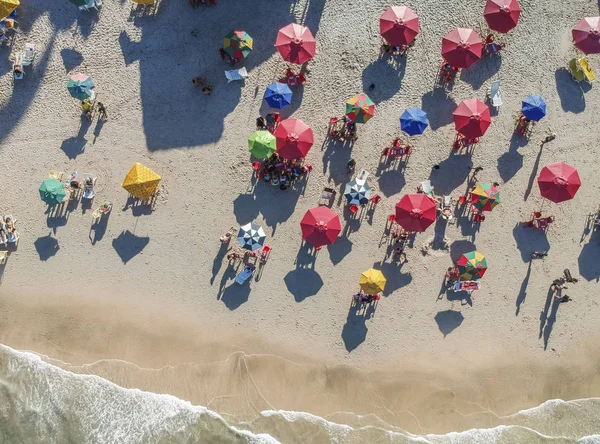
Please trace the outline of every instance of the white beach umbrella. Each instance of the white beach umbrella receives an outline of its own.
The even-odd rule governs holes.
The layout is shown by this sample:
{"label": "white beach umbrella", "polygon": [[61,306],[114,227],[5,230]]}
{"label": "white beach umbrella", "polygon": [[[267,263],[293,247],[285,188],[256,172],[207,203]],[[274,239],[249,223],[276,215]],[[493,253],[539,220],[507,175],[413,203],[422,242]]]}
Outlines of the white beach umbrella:
{"label": "white beach umbrella", "polygon": [[241,227],[237,238],[239,243],[241,247],[248,250],[253,251],[257,250],[263,247],[266,237],[266,235],[262,227],[257,225],[253,223],[249,223]]}

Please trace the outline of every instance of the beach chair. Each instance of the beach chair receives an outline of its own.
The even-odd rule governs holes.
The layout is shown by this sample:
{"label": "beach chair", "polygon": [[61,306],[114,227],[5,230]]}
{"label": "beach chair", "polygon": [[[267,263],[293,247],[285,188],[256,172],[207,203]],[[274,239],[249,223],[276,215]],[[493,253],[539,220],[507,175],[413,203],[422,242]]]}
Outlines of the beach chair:
{"label": "beach chair", "polygon": [[249,76],[245,67],[242,67],[242,68],[230,70],[226,70],[225,73],[228,83],[230,83],[233,81],[239,80],[243,80]]}
{"label": "beach chair", "polygon": [[49,174],[49,178],[59,180],[57,181],[62,181],[65,175],[65,173],[63,172],[50,171]]}
{"label": "beach chair", "polygon": [[319,205],[331,205],[332,202],[335,198],[336,192],[334,189],[325,187],[327,188],[324,188],[319,201]]}
{"label": "beach chair", "polygon": [[355,178],[358,180],[367,180],[370,174],[367,170],[363,169],[362,169],[358,176]]}
{"label": "beach chair", "polygon": [[22,56],[21,62],[23,66],[29,66],[33,63],[35,55],[35,47],[33,44],[27,43],[23,51]]}
{"label": "beach chair", "polygon": [[491,83],[490,95],[490,99],[492,106],[494,106],[497,110],[502,104],[502,99],[500,85],[500,81],[495,81]]}
{"label": "beach chair", "polygon": [[253,275],[255,270],[255,266],[251,264],[249,264],[244,267],[244,269],[236,276],[235,280],[237,284],[241,285],[245,283]]}
{"label": "beach chair", "polygon": [[421,183],[421,189],[425,194],[433,196],[434,192],[431,186],[431,182],[430,180],[426,180]]}
{"label": "beach chair", "polygon": [[580,68],[584,75],[586,81],[591,84],[595,79],[596,77],[588,62],[587,58],[583,57],[585,58],[578,59],[577,62]]}
{"label": "beach chair", "polygon": [[585,75],[583,71],[578,64],[576,59],[571,59],[568,65],[568,68],[571,74],[573,79],[577,82],[581,82],[585,77]]}
{"label": "beach chair", "polygon": [[[82,198],[87,199],[93,199],[95,195],[94,189],[95,189],[96,182],[97,178],[90,174],[86,173],[84,173],[84,191],[82,197]],[[91,187],[87,187],[88,180],[91,180],[92,184]]]}

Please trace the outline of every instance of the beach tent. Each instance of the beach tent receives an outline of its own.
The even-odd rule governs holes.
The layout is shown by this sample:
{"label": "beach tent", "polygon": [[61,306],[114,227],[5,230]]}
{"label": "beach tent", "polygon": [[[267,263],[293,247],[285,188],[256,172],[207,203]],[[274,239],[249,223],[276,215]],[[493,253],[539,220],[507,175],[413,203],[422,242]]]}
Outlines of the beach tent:
{"label": "beach tent", "polygon": [[91,78],[85,74],[76,74],[70,76],[67,84],[67,88],[71,96],[79,100],[83,100],[91,98],[94,96],[93,90],[95,86]]}
{"label": "beach tent", "polygon": [[413,10],[406,6],[390,6],[380,17],[380,35],[385,39],[388,44],[395,46],[407,46],[413,41],[419,32],[419,19]]}
{"label": "beach tent", "polygon": [[411,136],[423,134],[424,130],[428,127],[429,123],[427,119],[427,115],[422,109],[417,107],[412,107],[414,108],[409,108],[404,111],[400,118],[400,123],[402,131]]}
{"label": "beach tent", "polygon": [[161,179],[161,177],[151,170],[137,162],[136,162],[127,174],[123,183],[122,187],[135,197],[141,200],[148,200],[155,192]]}
{"label": "beach tent", "polygon": [[53,205],[60,204],[65,199],[66,193],[63,183],[55,179],[45,179],[42,183],[39,189],[40,196],[41,200],[49,205]]}
{"label": "beach tent", "polygon": [[266,130],[259,130],[254,132],[253,132],[248,141],[248,147],[249,151],[255,158],[260,159],[264,159],[270,157],[276,150],[276,140],[275,136]]}
{"label": "beach tent", "polygon": [[418,194],[408,194],[402,197],[396,205],[395,218],[396,222],[404,229],[411,232],[424,232],[436,220],[437,214],[437,210],[435,202],[425,194],[420,193]]}
{"label": "beach tent", "polygon": [[456,28],[448,33],[442,40],[442,55],[447,63],[458,68],[467,68],[481,58],[482,52],[482,41],[474,30],[469,28]]}
{"label": "beach tent", "polygon": [[483,136],[491,123],[491,117],[489,107],[477,98],[473,98],[461,102],[453,112],[456,131],[468,138],[475,138]]}
{"label": "beach tent", "polygon": [[278,109],[282,109],[287,106],[291,104],[293,94],[289,86],[285,83],[278,82],[274,82],[267,87],[264,95],[264,99],[267,104],[272,108]]}
{"label": "beach tent", "polygon": [[521,10],[517,0],[487,0],[484,12],[484,17],[487,22],[490,29],[502,33],[506,33],[512,29],[517,25],[520,16]]}
{"label": "beach tent", "polygon": [[316,42],[309,28],[296,24],[289,24],[279,30],[276,39],[275,46],[284,60],[292,63],[301,65],[311,59],[314,55],[316,51]]}
{"label": "beach tent", "polygon": [[224,43],[223,47],[224,51],[232,57],[239,59],[247,57],[253,49],[253,38],[243,30],[234,30],[227,35],[224,39]]}
{"label": "beach tent", "polygon": [[600,53],[600,17],[586,17],[578,22],[572,30],[572,37],[576,47],[586,54]]}
{"label": "beach tent", "polygon": [[538,183],[542,197],[549,199],[553,202],[558,203],[572,199],[581,185],[581,180],[577,170],[573,167],[563,162],[558,162],[547,165],[542,169],[538,178]]}
{"label": "beach tent", "polygon": [[364,179],[354,179],[346,184],[344,194],[348,201],[348,205],[362,205],[368,203],[371,193],[371,188]]}
{"label": "beach tent", "polygon": [[309,209],[304,216],[300,223],[302,234],[302,238],[317,248],[325,245],[334,243],[342,229],[339,217],[336,213],[326,206],[321,206],[315,208]]}
{"label": "beach tent", "polygon": [[368,294],[376,294],[383,291],[386,283],[386,279],[381,271],[372,268],[362,272],[359,283],[363,291]]}
{"label": "beach tent", "polygon": [[475,188],[471,193],[471,205],[481,212],[486,211],[490,211],[496,206],[500,203],[500,192],[497,187],[492,184],[478,184]]}
{"label": "beach tent", "polygon": [[266,235],[263,228],[256,224],[252,223],[248,223],[240,228],[237,239],[240,246],[245,249],[252,251],[258,250],[263,247],[266,239]]}
{"label": "beach tent", "polygon": [[289,118],[282,121],[277,127],[273,134],[276,138],[277,152],[285,159],[293,159],[304,158],[314,143],[314,135],[312,129],[300,119]]}
{"label": "beach tent", "polygon": [[457,271],[461,280],[478,280],[483,276],[487,269],[487,262],[484,255],[476,251],[473,251],[462,255],[457,264]]}
{"label": "beach tent", "polygon": [[12,13],[20,4],[19,0],[0,0],[0,19],[2,19],[6,17]]}
{"label": "beach tent", "polygon": [[365,123],[374,116],[376,107],[373,101],[365,94],[359,94],[352,97],[346,104],[346,116],[354,123]]}

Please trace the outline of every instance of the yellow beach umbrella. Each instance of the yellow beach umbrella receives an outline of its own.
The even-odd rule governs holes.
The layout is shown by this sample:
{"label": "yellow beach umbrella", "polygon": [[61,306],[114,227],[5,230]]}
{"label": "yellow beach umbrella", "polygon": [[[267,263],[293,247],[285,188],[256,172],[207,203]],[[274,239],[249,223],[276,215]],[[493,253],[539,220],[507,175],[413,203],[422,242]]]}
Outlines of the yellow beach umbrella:
{"label": "yellow beach umbrella", "polygon": [[361,274],[360,285],[364,292],[371,294],[376,294],[384,290],[386,280],[382,272],[378,270],[372,268],[367,270]]}
{"label": "yellow beach umbrella", "polygon": [[148,200],[156,190],[161,179],[161,177],[151,170],[137,162],[136,162],[127,174],[122,185],[130,194],[139,199],[144,200]]}
{"label": "yellow beach umbrella", "polygon": [[0,0],[0,19],[2,19],[6,17],[14,11],[20,4],[19,0]]}

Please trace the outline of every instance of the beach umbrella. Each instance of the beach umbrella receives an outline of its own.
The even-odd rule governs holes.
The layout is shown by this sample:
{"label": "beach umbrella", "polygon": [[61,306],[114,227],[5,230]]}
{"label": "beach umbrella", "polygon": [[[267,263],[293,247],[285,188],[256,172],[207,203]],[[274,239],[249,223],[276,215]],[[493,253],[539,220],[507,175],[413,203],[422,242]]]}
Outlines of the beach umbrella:
{"label": "beach umbrella", "polygon": [[271,108],[282,109],[291,103],[292,99],[292,91],[286,83],[275,82],[270,85],[267,88],[264,95],[264,99]]}
{"label": "beach umbrella", "polygon": [[477,280],[482,277],[487,269],[487,262],[484,255],[476,251],[473,251],[462,255],[457,263],[457,270],[461,280]]}
{"label": "beach umbrella", "polygon": [[410,194],[404,195],[396,205],[395,218],[396,222],[404,229],[411,232],[424,232],[429,226],[435,222],[437,215],[437,210],[436,203],[426,194],[418,193],[420,194]]}
{"label": "beach umbrella", "polygon": [[76,6],[86,6],[89,2],[89,0],[70,0],[68,1]]}
{"label": "beach umbrella", "polygon": [[66,196],[66,192],[64,188],[64,184],[56,179],[45,179],[42,183],[39,189],[40,196],[41,200],[50,205],[60,204]]}
{"label": "beach umbrella", "polygon": [[572,36],[576,47],[586,54],[600,53],[600,17],[586,17],[578,22],[572,30]]}
{"label": "beach umbrella", "polygon": [[346,184],[344,194],[347,199],[349,205],[359,205],[366,204],[369,200],[371,193],[371,189],[364,179],[354,179]]}
{"label": "beach umbrella", "polygon": [[248,250],[253,251],[257,250],[263,247],[266,237],[266,235],[262,227],[256,224],[252,223],[248,223],[240,228],[237,239],[241,247]]}
{"label": "beach umbrella", "polygon": [[285,159],[291,159],[304,158],[314,143],[314,135],[312,129],[300,119],[290,118],[282,121],[277,127],[273,134],[276,138],[276,142],[277,152]]}
{"label": "beach umbrella", "polygon": [[253,38],[243,30],[233,30],[224,39],[224,43],[223,48],[227,54],[234,58],[241,59],[247,57],[253,48]]}
{"label": "beach umbrella", "polygon": [[471,193],[471,205],[481,212],[486,211],[491,211],[494,207],[500,203],[500,192],[497,187],[492,184],[478,184],[475,188]]}
{"label": "beach umbrella", "polygon": [[95,86],[91,78],[84,74],[76,74],[70,76],[67,84],[67,88],[72,97],[82,101],[89,98],[93,97],[94,94],[93,89]]}
{"label": "beach umbrella", "polygon": [[270,157],[276,150],[276,138],[269,131],[265,130],[260,130],[253,132],[248,141],[248,150],[255,158],[260,159],[264,159]]}
{"label": "beach umbrella", "polygon": [[375,113],[375,103],[365,94],[359,94],[352,97],[346,104],[346,116],[354,123],[366,123]]}
{"label": "beach umbrella", "polygon": [[362,273],[359,282],[362,289],[365,293],[370,294],[376,294],[381,292],[385,289],[386,279],[381,271],[371,268]]}
{"label": "beach umbrella", "polygon": [[487,0],[484,12],[484,17],[487,22],[490,29],[502,33],[506,33],[512,29],[517,25],[520,16],[521,10],[517,0]]}
{"label": "beach umbrella", "polygon": [[451,65],[460,68],[467,68],[481,58],[482,52],[482,41],[474,30],[469,28],[457,28],[448,33],[442,40],[442,55],[447,62]]}
{"label": "beach umbrella", "polygon": [[419,18],[411,8],[404,6],[390,6],[380,17],[380,35],[386,40],[388,44],[395,46],[402,46],[409,45],[415,38],[419,31]]}
{"label": "beach umbrella", "polygon": [[300,65],[306,62],[312,58],[316,51],[316,42],[310,30],[304,26],[292,23],[280,29],[276,38],[275,46],[285,61]]}
{"label": "beach umbrella", "polygon": [[2,19],[6,17],[12,13],[20,4],[19,0],[0,0],[0,19]]}
{"label": "beach umbrella", "polygon": [[491,117],[489,107],[481,101],[475,98],[461,101],[453,113],[456,131],[468,138],[475,138],[483,136],[491,123]]}
{"label": "beach umbrella", "polygon": [[411,136],[418,135],[422,134],[429,124],[427,118],[427,114],[418,107],[412,107],[414,108],[409,108],[404,111],[400,118],[400,122],[401,128],[404,132]]}
{"label": "beach umbrella", "polygon": [[342,229],[338,215],[325,205],[308,210],[302,219],[300,223],[302,234],[302,238],[316,247],[334,243]]}
{"label": "beach umbrella", "polygon": [[559,203],[573,198],[581,185],[581,180],[577,170],[573,167],[563,162],[557,162],[546,166],[542,169],[538,179],[538,183],[541,195],[555,203]]}
{"label": "beach umbrella", "polygon": [[546,114],[546,105],[544,101],[540,96],[534,95],[529,95],[524,99],[522,103],[522,107],[521,111],[527,120],[538,121],[542,119]]}
{"label": "beach umbrella", "polygon": [[127,174],[122,185],[123,188],[127,190],[130,194],[139,199],[144,201],[150,199],[156,190],[161,179],[161,177],[153,171],[137,162],[136,162]]}

